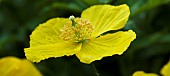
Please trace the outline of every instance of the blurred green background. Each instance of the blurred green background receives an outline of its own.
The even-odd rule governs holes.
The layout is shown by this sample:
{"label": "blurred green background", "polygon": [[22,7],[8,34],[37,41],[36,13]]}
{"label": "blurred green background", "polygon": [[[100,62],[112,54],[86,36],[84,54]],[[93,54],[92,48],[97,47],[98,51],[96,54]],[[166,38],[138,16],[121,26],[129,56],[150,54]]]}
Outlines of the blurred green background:
{"label": "blurred green background", "polygon": [[[155,73],[160,74],[159,72],[162,66],[167,63],[170,57],[170,0],[0,0],[0,57],[10,56],[14,56],[22,58],[26,58],[24,53],[23,48],[29,47],[29,36],[34,29],[37,25],[46,21],[51,18],[58,17],[63,17],[67,18],[71,15],[78,17],[80,17],[82,11],[87,8],[93,5],[102,4],[107,4],[116,5],[125,4],[129,5],[131,12],[130,17],[126,25],[122,30],[126,30],[130,29],[134,30],[137,34],[137,38],[132,43],[128,50],[124,54],[119,56],[115,55],[111,57],[106,57],[99,61],[93,62],[101,76],[131,76],[133,72],[138,70],[142,70],[146,72],[151,72]],[[51,58],[38,63],[34,63],[35,65],[40,71],[44,76],[95,76],[95,73],[91,65],[84,64],[79,61],[74,55],[70,57]]]}

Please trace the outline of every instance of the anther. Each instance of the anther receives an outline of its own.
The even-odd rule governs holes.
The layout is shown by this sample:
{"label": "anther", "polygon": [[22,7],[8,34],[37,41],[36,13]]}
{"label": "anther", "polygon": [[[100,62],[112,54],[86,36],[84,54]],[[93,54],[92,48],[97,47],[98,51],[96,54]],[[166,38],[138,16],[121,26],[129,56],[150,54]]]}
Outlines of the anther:
{"label": "anther", "polygon": [[67,22],[61,30],[61,35],[60,35],[62,39],[66,41],[81,42],[85,43],[89,41],[88,40],[94,30],[94,28],[91,24],[91,22],[85,19],[77,18],[73,17],[75,16],[70,16],[69,19],[70,21]]}

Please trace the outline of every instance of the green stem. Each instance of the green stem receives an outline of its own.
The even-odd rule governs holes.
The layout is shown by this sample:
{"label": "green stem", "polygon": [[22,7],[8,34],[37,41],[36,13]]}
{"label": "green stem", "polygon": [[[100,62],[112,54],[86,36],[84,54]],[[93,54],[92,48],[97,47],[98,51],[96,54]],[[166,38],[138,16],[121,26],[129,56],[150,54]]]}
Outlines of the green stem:
{"label": "green stem", "polygon": [[95,72],[96,76],[100,76],[100,75],[97,70],[94,64],[92,62],[92,66]]}

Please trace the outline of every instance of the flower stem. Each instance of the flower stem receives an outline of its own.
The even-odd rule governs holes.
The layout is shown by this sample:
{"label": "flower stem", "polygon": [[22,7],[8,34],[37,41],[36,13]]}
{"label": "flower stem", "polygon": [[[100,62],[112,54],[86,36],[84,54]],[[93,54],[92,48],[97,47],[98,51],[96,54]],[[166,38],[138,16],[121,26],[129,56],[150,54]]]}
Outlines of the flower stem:
{"label": "flower stem", "polygon": [[96,76],[100,76],[100,75],[97,70],[94,64],[92,62],[92,66],[95,72]]}

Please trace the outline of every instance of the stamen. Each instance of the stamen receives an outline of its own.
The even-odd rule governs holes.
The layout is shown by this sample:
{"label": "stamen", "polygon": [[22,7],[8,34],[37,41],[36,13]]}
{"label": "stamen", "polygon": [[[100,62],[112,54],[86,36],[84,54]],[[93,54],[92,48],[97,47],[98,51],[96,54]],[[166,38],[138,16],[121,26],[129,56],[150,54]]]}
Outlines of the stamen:
{"label": "stamen", "polygon": [[89,38],[94,30],[94,27],[92,26],[90,21],[85,19],[77,18],[73,17],[75,16],[71,16],[69,17],[70,21],[67,22],[61,30],[61,35],[60,35],[63,40],[67,41],[80,42],[84,42],[85,41],[86,42]]}

